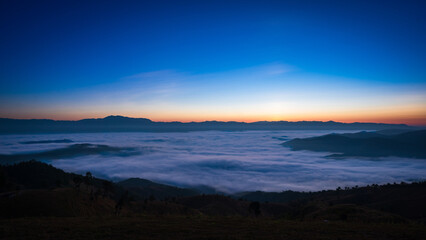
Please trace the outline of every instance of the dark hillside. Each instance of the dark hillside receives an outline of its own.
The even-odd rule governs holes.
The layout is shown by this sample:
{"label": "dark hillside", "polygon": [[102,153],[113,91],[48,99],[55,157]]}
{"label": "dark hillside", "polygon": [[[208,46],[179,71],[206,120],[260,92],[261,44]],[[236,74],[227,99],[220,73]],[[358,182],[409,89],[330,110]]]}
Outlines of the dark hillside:
{"label": "dark hillside", "polygon": [[385,157],[390,156],[414,158],[426,158],[426,130],[421,130],[417,131],[413,131],[392,135],[385,135],[377,133],[362,132],[353,134],[332,134],[316,137],[300,139],[294,139],[283,143],[282,146],[289,147],[293,150],[307,150],[325,152],[332,152],[337,154],[330,155],[330,157],[351,157],[355,156],[364,157]]}
{"label": "dark hillside", "polygon": [[[337,237],[343,239],[421,239],[426,233],[425,223],[426,209],[426,182],[408,184],[404,183],[340,189],[308,193],[287,191],[279,193],[251,192],[238,194],[233,197],[221,195],[200,195],[181,197],[175,195],[186,193],[193,194],[192,190],[176,188],[142,179],[130,179],[117,184],[92,177],[90,173],[83,176],[62,171],[44,163],[32,161],[12,165],[0,166],[1,179],[0,206],[0,239],[111,239],[127,237],[133,239],[223,239],[224,235],[232,239],[281,239],[285,238],[296,239],[333,239]],[[144,193],[155,193],[146,198]]]}
{"label": "dark hillside", "polygon": [[131,178],[117,183],[117,185],[129,191],[138,199],[154,198],[156,199],[163,200],[167,198],[174,198],[192,196],[200,194],[196,191],[191,189],[181,188],[166,185],[152,182],[148,180],[137,178]]}
{"label": "dark hillside", "polygon": [[[405,218],[426,222],[426,189],[426,182],[408,184],[406,183],[397,184],[377,185],[375,184],[370,186],[350,188],[316,192],[299,192],[285,191],[280,193],[268,192],[250,192],[238,195],[238,197],[251,201],[259,201],[263,203],[269,202],[284,203],[288,205],[295,217],[301,217],[316,210],[324,209],[338,205],[345,205],[350,204],[401,216]],[[306,212],[300,211],[303,209],[310,210]]]}
{"label": "dark hillside", "polygon": [[30,217],[39,216],[62,217],[101,216],[109,216],[114,215],[115,201],[107,197],[90,195],[90,192],[84,190],[80,191],[70,188],[56,188],[58,189],[47,190],[43,189],[37,190],[21,190],[16,192],[0,193],[0,217],[5,218]]}

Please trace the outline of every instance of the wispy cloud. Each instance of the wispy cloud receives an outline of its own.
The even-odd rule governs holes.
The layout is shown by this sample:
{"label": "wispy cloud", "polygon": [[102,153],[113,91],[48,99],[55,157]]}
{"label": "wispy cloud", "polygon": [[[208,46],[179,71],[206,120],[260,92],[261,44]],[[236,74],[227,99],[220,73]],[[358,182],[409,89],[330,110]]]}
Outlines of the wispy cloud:
{"label": "wispy cloud", "polygon": [[[419,121],[426,115],[422,109],[426,109],[426,87],[423,83],[416,86],[399,84],[376,84],[372,81],[367,81],[315,74],[308,74],[295,67],[280,63],[273,63],[253,67],[223,72],[207,73],[195,73],[166,70],[140,73],[124,77],[112,83],[76,90],[37,95],[7,96],[0,106],[1,113],[11,115],[31,115],[59,118],[101,117],[112,114],[119,114],[137,117],[147,117],[157,120],[179,120],[183,121],[200,120],[308,120],[367,121],[384,121],[393,114],[393,122],[404,121],[403,116],[391,108],[405,109],[404,116],[411,115]],[[363,119],[362,112],[367,114]]]}

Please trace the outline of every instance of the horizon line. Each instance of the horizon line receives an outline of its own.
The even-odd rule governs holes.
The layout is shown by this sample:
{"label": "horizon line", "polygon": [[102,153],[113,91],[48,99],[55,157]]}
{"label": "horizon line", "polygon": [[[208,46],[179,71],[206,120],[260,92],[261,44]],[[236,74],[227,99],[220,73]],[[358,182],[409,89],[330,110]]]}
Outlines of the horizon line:
{"label": "horizon line", "polygon": [[171,123],[175,122],[184,123],[195,123],[212,122],[235,123],[244,123],[251,124],[249,123],[268,122],[272,123],[275,122],[286,122],[290,123],[305,122],[314,122],[327,123],[329,122],[347,124],[380,124],[397,125],[401,125],[417,127],[425,127],[426,124],[421,125],[412,125],[405,123],[396,123],[374,122],[364,122],[360,121],[348,122],[342,121],[326,120],[328,121],[320,120],[300,120],[296,121],[280,120],[275,120],[271,121],[269,120],[247,121],[238,121],[230,120],[226,121],[216,120],[189,121],[179,121],[175,120],[169,121],[161,121],[153,120],[149,118],[145,117],[132,117],[121,115],[108,115],[104,117],[90,117],[72,120],[66,119],[41,118],[22,118],[0,117],[0,119],[23,120],[42,120],[65,121],[78,121],[92,119],[105,119],[109,117],[119,117],[131,119],[145,119],[149,120],[153,122],[162,123]]}

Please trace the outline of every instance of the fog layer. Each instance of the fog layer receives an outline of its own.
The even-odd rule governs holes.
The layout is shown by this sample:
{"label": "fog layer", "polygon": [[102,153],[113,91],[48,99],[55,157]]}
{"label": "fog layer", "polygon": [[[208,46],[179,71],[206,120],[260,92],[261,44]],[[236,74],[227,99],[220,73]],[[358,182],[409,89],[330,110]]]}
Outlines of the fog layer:
{"label": "fog layer", "polygon": [[[376,183],[381,184],[391,182],[410,181],[424,179],[426,171],[426,160],[397,158],[390,157],[377,159],[359,158],[331,159],[324,157],[331,154],[306,151],[293,151],[280,145],[284,141],[295,138],[318,136],[339,131],[259,131],[229,132],[208,131],[204,132],[176,133],[106,133],[72,134],[3,135],[0,140],[0,154],[6,155],[38,153],[55,149],[66,148],[72,145],[85,143],[106,145],[110,147],[133,149],[133,154],[109,154],[108,152],[60,156],[56,159],[37,159],[46,161],[57,167],[71,172],[84,173],[89,171],[96,176],[116,180],[137,177],[179,186],[210,186],[225,192],[251,191],[255,190],[272,191],[292,190],[310,191]],[[71,141],[61,142],[54,139],[66,139]],[[34,144],[21,144],[24,142],[31,142]],[[35,155],[43,157],[42,153]]]}

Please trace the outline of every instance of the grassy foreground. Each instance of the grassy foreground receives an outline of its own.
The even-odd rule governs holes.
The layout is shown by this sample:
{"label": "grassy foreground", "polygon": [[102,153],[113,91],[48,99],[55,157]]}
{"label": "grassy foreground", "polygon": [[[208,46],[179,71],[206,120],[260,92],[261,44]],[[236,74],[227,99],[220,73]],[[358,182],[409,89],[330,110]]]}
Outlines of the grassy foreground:
{"label": "grassy foreground", "polygon": [[141,179],[131,179],[118,184],[92,177],[90,173],[85,176],[64,172],[44,163],[32,161],[0,167],[0,239],[56,239],[60,240],[75,239],[151,239],[272,239],[340,239],[349,240],[372,239],[376,240],[401,239],[426,239],[426,182],[421,182],[379,185],[331,190],[309,193],[286,191],[278,193],[250,192],[233,196],[226,196],[218,194],[200,194],[170,186],[155,183]]}
{"label": "grassy foreground", "polygon": [[148,216],[118,217],[65,217],[61,218],[53,217],[0,219],[0,239],[355,239],[423,239],[426,235],[426,226],[421,224],[370,224],[334,222],[276,220],[263,218],[225,217],[197,216]]}

